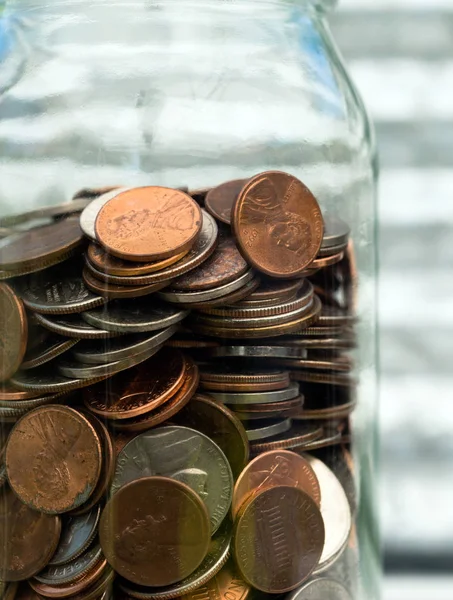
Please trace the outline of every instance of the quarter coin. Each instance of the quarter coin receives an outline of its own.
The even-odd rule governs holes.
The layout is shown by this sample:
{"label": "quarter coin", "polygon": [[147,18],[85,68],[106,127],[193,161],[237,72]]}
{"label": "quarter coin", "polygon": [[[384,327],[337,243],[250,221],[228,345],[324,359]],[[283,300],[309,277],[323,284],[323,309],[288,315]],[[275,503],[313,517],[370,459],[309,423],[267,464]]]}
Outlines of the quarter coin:
{"label": "quarter coin", "polygon": [[102,558],[102,552],[100,546],[96,544],[80,556],[62,565],[47,566],[44,570],[35,575],[35,581],[49,585],[62,585],[72,583],[85,576],[96,564]]}
{"label": "quarter coin", "polygon": [[276,436],[285,432],[291,428],[291,419],[284,419],[280,420],[260,421],[258,423],[254,422],[251,424],[247,425],[246,432],[249,441],[253,441],[260,440]]}
{"label": "quarter coin", "polygon": [[63,516],[61,537],[60,538],[57,549],[48,564],[52,566],[62,565],[75,559],[83,553],[88,547],[96,535],[100,514],[100,507],[96,506],[85,514],[78,517],[70,516]]}
{"label": "quarter coin", "polygon": [[33,316],[36,322],[51,331],[60,335],[72,338],[81,339],[103,339],[113,337],[118,334],[114,332],[105,330],[91,325],[83,319],[81,314],[59,315],[44,315],[36,312]]}
{"label": "quarter coin", "polygon": [[102,207],[121,192],[126,191],[131,188],[113,188],[100,195],[96,195],[93,200],[89,203],[80,215],[80,226],[84,234],[91,240],[96,240],[95,223],[98,214]]}

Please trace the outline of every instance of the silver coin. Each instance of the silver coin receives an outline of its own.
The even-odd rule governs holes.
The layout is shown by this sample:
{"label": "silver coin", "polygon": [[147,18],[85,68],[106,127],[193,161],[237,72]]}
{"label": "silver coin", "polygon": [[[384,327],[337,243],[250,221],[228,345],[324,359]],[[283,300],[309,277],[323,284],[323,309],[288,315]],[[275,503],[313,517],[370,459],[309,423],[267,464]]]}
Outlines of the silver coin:
{"label": "silver coin", "polygon": [[158,302],[147,297],[142,297],[129,300],[114,300],[105,307],[82,313],[82,318],[88,323],[94,327],[117,333],[140,333],[161,330],[165,328],[176,324],[183,320],[189,313],[189,311],[180,309],[173,306]]}
{"label": "silver coin", "polygon": [[118,361],[105,364],[89,365],[75,361],[69,361],[64,359],[56,362],[55,367],[58,372],[65,377],[77,379],[91,379],[106,376],[110,376],[143,362],[158,352],[162,346],[158,346],[147,350],[143,352]]}
{"label": "silver coin", "polygon": [[348,591],[339,583],[337,581],[325,578],[318,578],[304,584],[303,586],[292,592],[285,597],[285,600],[352,600],[352,599]]}
{"label": "silver coin", "polygon": [[160,475],[177,479],[192,488],[203,500],[208,510],[213,534],[217,530],[228,513],[231,504],[233,488],[233,477],[231,468],[222,450],[207,436],[190,428],[177,426],[166,426],[148,431],[136,437],[124,447],[118,456],[116,469],[111,488],[113,493],[127,483],[142,477]]}
{"label": "silver coin", "polygon": [[85,514],[80,516],[63,516],[62,530],[59,543],[55,553],[49,562],[49,566],[58,566],[69,562],[79,557],[89,546],[96,535],[100,514],[100,506],[98,505]]}
{"label": "silver coin", "polygon": [[204,302],[222,297],[240,289],[253,279],[255,274],[253,270],[251,269],[232,282],[212,289],[196,292],[181,292],[170,289],[166,291],[158,292],[158,296],[169,302],[187,304],[194,304],[198,302]]}
{"label": "silver coin", "polygon": [[[53,206],[44,207],[25,213],[0,218],[0,227],[16,227],[22,224],[26,224],[35,220],[38,222],[44,219],[48,219],[56,217],[67,216],[82,211],[87,205],[89,201],[83,199],[79,199],[71,202]],[[42,221],[38,224],[41,225]]]}
{"label": "silver coin", "polygon": [[33,577],[39,582],[48,585],[61,585],[70,583],[79,579],[89,572],[93,567],[102,557],[102,552],[101,547],[97,544],[79,557],[60,565],[49,566]]}
{"label": "silver coin", "polygon": [[292,382],[286,389],[267,392],[254,392],[234,393],[210,392],[210,396],[228,405],[241,404],[256,404],[285,401],[290,400],[299,396],[299,384],[296,382]]}
{"label": "silver coin", "polygon": [[255,441],[270,438],[288,431],[291,427],[291,419],[283,419],[283,420],[254,423],[246,427],[247,436],[249,441]]}
{"label": "silver coin", "polygon": [[28,278],[19,285],[19,293],[26,307],[38,313],[51,314],[66,314],[82,312],[105,304],[106,299],[94,293],[87,288],[82,277],[82,266],[76,263],[69,265],[61,265],[48,269]]}
{"label": "silver coin", "polygon": [[212,539],[206,557],[199,567],[189,576],[177,583],[170,586],[150,588],[140,587],[136,587],[132,584],[124,580],[120,581],[120,588],[124,591],[131,597],[140,600],[169,600],[183,596],[199,589],[216,575],[226,563],[229,557],[231,540],[231,524],[227,518]]}
{"label": "silver coin", "polygon": [[126,335],[106,341],[81,341],[72,352],[72,356],[80,362],[94,365],[107,363],[125,359],[133,355],[139,354],[148,350],[159,347],[173,335],[179,328],[175,325],[155,333],[135,334]]}
{"label": "silver coin", "polygon": [[238,357],[249,358],[306,358],[307,354],[307,350],[303,348],[279,346],[264,346],[224,346],[209,348],[204,351],[205,355],[211,358],[234,358]]}
{"label": "silver coin", "polygon": [[46,363],[63,354],[73,347],[78,343],[78,339],[68,339],[44,330],[46,334],[42,338],[38,344],[28,350],[25,356],[20,368],[24,370],[32,369]]}
{"label": "silver coin", "polygon": [[60,335],[78,339],[103,339],[117,336],[117,334],[111,331],[104,330],[100,328],[94,327],[84,320],[80,314],[62,315],[57,316],[55,315],[50,316],[36,313],[33,316],[36,322],[51,331]]}
{"label": "silver coin", "polygon": [[340,482],[334,474],[322,461],[307,454],[302,455],[308,460],[318,479],[321,491],[321,513],[324,521],[325,529],[325,542],[323,552],[318,566],[315,571],[315,574],[319,573],[332,564],[332,560],[340,554],[347,544],[351,530],[352,524],[352,520],[350,506],[345,492]]}
{"label": "silver coin", "polygon": [[348,243],[344,243],[339,245],[325,248],[321,248],[319,252],[318,253],[317,258],[321,258],[326,257],[337,254],[346,250],[348,245]]}
{"label": "silver coin", "polygon": [[38,393],[49,393],[70,391],[83,388],[106,378],[104,377],[98,377],[94,379],[70,379],[59,374],[50,363],[28,371],[18,371],[11,379],[11,383],[20,390],[30,391],[34,391]]}
{"label": "silver coin", "polygon": [[0,408],[19,409],[25,409],[30,410],[39,406],[52,403],[57,403],[65,398],[67,394],[63,393],[57,393],[37,398],[33,398],[28,400],[20,400],[16,401],[6,400],[0,400]]}
{"label": "silver coin", "polygon": [[347,223],[340,219],[331,215],[324,215],[324,234],[321,248],[324,249],[341,245],[347,243],[351,232],[350,228]]}
{"label": "silver coin", "polygon": [[89,203],[80,215],[80,226],[85,235],[92,240],[96,241],[95,226],[95,222],[98,214],[103,206],[112,199],[116,197],[120,193],[127,191],[129,188],[118,188],[100,196],[89,202]]}

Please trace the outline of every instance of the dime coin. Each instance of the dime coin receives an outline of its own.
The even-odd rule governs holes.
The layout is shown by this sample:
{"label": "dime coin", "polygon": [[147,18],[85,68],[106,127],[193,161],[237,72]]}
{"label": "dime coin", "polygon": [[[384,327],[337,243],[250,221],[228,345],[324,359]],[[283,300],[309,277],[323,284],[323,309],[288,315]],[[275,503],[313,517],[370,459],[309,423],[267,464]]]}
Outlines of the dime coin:
{"label": "dime coin", "polygon": [[209,519],[205,506],[197,494],[184,483],[164,477],[143,477],[124,486],[111,499],[102,513],[100,527],[100,542],[105,556],[117,573],[136,584],[148,586],[164,586],[173,584],[190,575],[202,562],[208,552],[210,537]]}
{"label": "dime coin", "polygon": [[214,188],[210,189],[206,195],[205,202],[206,209],[216,218],[220,221],[229,225],[231,222],[231,214],[233,206],[237,199],[242,189],[248,180],[246,179],[239,179],[226,182]]}
{"label": "dime coin", "polygon": [[249,370],[240,372],[230,368],[214,367],[210,366],[209,368],[203,367],[200,372],[200,376],[201,386],[207,390],[217,390],[227,392],[250,392],[269,391],[283,389],[287,388],[290,383],[289,374],[287,371],[267,370]]}
{"label": "dime coin", "polygon": [[118,335],[114,332],[105,330],[92,326],[82,318],[81,314],[59,315],[52,315],[52,316],[35,313],[34,317],[37,323],[49,330],[63,336],[79,339],[104,339]]}
{"label": "dime coin", "polygon": [[317,578],[305,584],[299,589],[293,592],[289,595],[287,600],[324,600],[328,599],[335,600],[352,600],[352,599],[348,591],[339,583],[337,581],[325,578]]}
{"label": "dime coin", "polygon": [[87,287],[92,291],[107,299],[115,299],[134,298],[148,295],[162,289],[167,286],[169,282],[156,283],[147,285],[129,286],[117,285],[103,282],[96,278],[90,271],[89,267],[87,265],[83,270],[83,278]]}
{"label": "dime coin", "polygon": [[259,287],[247,300],[243,302],[240,306],[255,306],[255,304],[270,302],[273,304],[277,304],[281,302],[287,301],[295,297],[297,293],[306,283],[305,279],[287,280],[278,280],[267,278],[263,278]]}
{"label": "dime coin", "polygon": [[188,315],[188,311],[183,310],[146,298],[140,298],[132,300],[120,300],[112,301],[106,308],[102,308],[82,313],[82,318],[93,327],[117,333],[140,333],[152,331],[161,330],[180,322]]}
{"label": "dime coin", "polygon": [[55,372],[52,362],[28,371],[18,371],[14,376],[11,381],[17,387],[25,391],[32,391],[35,397],[41,394],[50,393],[55,394],[59,392],[63,393],[89,386],[99,381],[105,380],[106,376],[101,376],[91,379],[70,379]]}
{"label": "dime coin", "polygon": [[191,248],[201,230],[201,208],[189,195],[174,189],[154,186],[131,189],[122,192],[105,204],[98,213],[95,225],[96,237],[100,242],[113,255],[123,259],[144,262],[163,259],[185,251]]}
{"label": "dime coin", "polygon": [[100,514],[100,507],[96,506],[85,514],[77,517],[73,516],[63,516],[61,537],[60,538],[57,549],[48,564],[52,566],[62,565],[75,559],[83,553],[88,547],[96,535]]}
{"label": "dime coin", "polygon": [[159,271],[176,263],[182,259],[187,253],[187,251],[170,257],[166,259],[159,261],[147,263],[138,263],[130,261],[125,261],[115,257],[105,252],[103,248],[97,244],[93,243],[88,246],[87,255],[88,259],[95,268],[105,273],[118,276],[130,276],[145,275]]}
{"label": "dime coin", "polygon": [[68,407],[52,405],[36,409],[23,417],[16,425],[9,437],[5,453],[5,462],[10,484],[15,493],[27,504],[36,510],[50,514],[63,513],[83,504],[92,493],[100,475],[102,455],[99,438],[90,423],[78,412]]}
{"label": "dime coin", "polygon": [[87,340],[79,343],[78,345],[72,352],[73,357],[77,360],[83,363],[97,365],[124,359],[154,348],[158,348],[174,334],[177,330],[177,326],[171,326],[161,331],[141,334],[131,334],[111,339],[107,341],[95,341]]}
{"label": "dime coin", "polygon": [[222,568],[228,560],[231,540],[231,524],[227,519],[218,531],[211,539],[207,555],[201,564],[191,575],[171,586],[159,587],[152,587],[135,586],[125,581],[120,581],[120,588],[125,591],[128,595],[139,600],[170,600],[195,591],[213,578]]}
{"label": "dime coin", "polygon": [[61,528],[61,522],[59,517],[45,514],[33,510],[21,502],[13,492],[5,485],[0,491],[0,538],[2,542],[0,546],[0,576],[3,581],[17,581],[24,580],[32,576],[44,568],[55,551],[58,544]]}
{"label": "dime coin", "polygon": [[321,556],[325,538],[324,525],[320,511],[313,499],[299,488],[287,486],[276,486],[264,490],[252,496],[250,500],[244,503],[235,522],[233,537],[233,550],[238,568],[244,580],[260,591],[276,594],[293,590],[306,580],[316,567]]}
{"label": "dime coin", "polygon": [[[303,358],[307,356],[307,350],[303,348],[282,346],[260,345],[246,345],[242,346],[238,345],[222,346],[209,348],[207,351],[209,358],[250,358],[254,359],[273,358]],[[281,344],[279,339],[278,344]]]}
{"label": "dime coin", "polygon": [[282,172],[270,171],[255,176],[245,184],[234,206],[232,214],[232,228],[241,250],[248,262],[262,273],[278,278],[297,278],[317,255],[322,243],[324,227],[322,215],[316,199],[304,184],[294,177]]}
{"label": "dime coin", "polygon": [[222,404],[215,401],[208,396],[196,394],[182,410],[177,413],[173,419],[178,424],[187,426],[202,432],[213,440],[223,451],[231,467],[234,478],[238,477],[247,464],[249,456],[249,445],[246,432],[242,424],[234,414]]}
{"label": "dime coin", "polygon": [[277,402],[290,400],[299,396],[299,385],[293,381],[286,389],[274,391],[266,392],[231,393],[210,392],[210,396],[228,405],[245,404],[243,405],[254,404],[262,404],[270,402]]}
{"label": "dime coin", "polygon": [[117,420],[127,419],[147,413],[162,404],[178,391],[183,384],[185,371],[185,357],[176,349],[164,348],[148,361],[129,370],[124,374],[117,374],[106,383],[88,388],[84,393],[84,401],[87,408],[95,414],[105,418]]}
{"label": "dime coin", "polygon": [[126,191],[131,188],[114,188],[104,193],[95,197],[87,206],[80,215],[80,226],[84,234],[91,240],[96,240],[95,223],[98,214],[102,207],[121,192]]}
{"label": "dime coin", "polygon": [[290,429],[288,429],[285,433],[277,435],[272,439],[262,442],[254,443],[251,447],[251,451],[256,454],[277,449],[294,449],[302,447],[309,443],[319,439],[323,433],[323,428],[315,423],[305,424],[297,423],[293,423]]}
{"label": "dime coin", "polygon": [[234,405],[235,414],[242,412],[248,412],[248,414],[256,413],[261,415],[265,418],[265,413],[277,411],[292,411],[296,408],[301,408],[304,401],[304,396],[301,395],[291,400],[280,402],[262,404],[242,405]]}
{"label": "dime coin", "polygon": [[[75,581],[71,581],[65,584],[50,584],[39,582],[36,577],[28,581],[35,591],[41,594],[40,598],[45,597],[55,598],[70,597],[72,598],[82,592],[84,592],[105,575],[110,569],[107,564],[106,559],[101,557],[89,568],[85,574],[79,577]],[[95,597],[99,600],[99,595]]]}
{"label": "dime coin", "polygon": [[25,354],[24,359],[20,366],[21,370],[26,370],[35,368],[50,361],[64,353],[78,343],[78,339],[68,339],[43,329],[42,330],[43,334],[37,345],[33,345]]}
{"label": "dime coin", "polygon": [[321,490],[321,512],[325,526],[326,533],[324,546],[318,567],[318,569],[322,569],[325,565],[330,563],[331,559],[341,551],[347,543],[351,531],[352,523],[351,511],[347,497],[341,484],[331,470],[320,460],[307,454],[303,456],[308,460],[318,479]]}
{"label": "dime coin", "polygon": [[84,577],[102,557],[102,552],[100,546],[96,544],[80,556],[60,566],[56,565],[47,567],[42,571],[35,575],[34,578],[38,582],[50,585],[62,585],[74,582],[78,579]]}
{"label": "dime coin", "polygon": [[262,454],[251,461],[241,474],[234,487],[232,506],[232,514],[235,519],[241,505],[251,492],[256,493],[266,488],[283,485],[297,487],[309,495],[319,507],[321,499],[320,487],[315,473],[307,460],[295,453],[283,450],[274,450]]}
{"label": "dime coin", "polygon": [[233,489],[233,478],[230,466],[222,450],[208,437],[200,432],[186,427],[176,426],[164,426],[141,434],[124,447],[117,459],[117,465],[112,485],[112,493],[116,492],[125,484],[144,476],[160,475],[179,480],[186,484],[198,494],[206,505],[210,519],[212,534],[218,529],[230,509]]}
{"label": "dime coin", "polygon": [[328,214],[324,214],[324,233],[321,248],[326,249],[342,245],[347,244],[351,232],[349,226],[343,220]]}
{"label": "dime coin", "polygon": [[25,310],[21,301],[9,285],[2,283],[0,286],[0,329],[1,333],[0,354],[0,382],[6,381],[16,372],[20,365],[24,356],[27,345],[28,324]]}
{"label": "dime coin", "polygon": [[219,236],[219,242],[214,252],[202,265],[182,276],[172,283],[172,289],[185,292],[200,291],[220,287],[236,280],[249,269],[248,265],[239,252],[233,239],[221,232]]}
{"label": "dime coin", "polygon": [[281,434],[287,431],[291,428],[291,419],[281,419],[283,420],[272,421],[265,421],[248,425],[246,429],[247,436],[249,441],[261,440]]}
{"label": "dime coin", "polygon": [[202,302],[197,302],[196,305],[180,303],[180,306],[188,309],[196,308],[197,310],[222,306],[223,307],[232,305],[249,297],[252,292],[259,286],[260,280],[258,277],[254,276],[247,284],[235,291],[216,299]]}

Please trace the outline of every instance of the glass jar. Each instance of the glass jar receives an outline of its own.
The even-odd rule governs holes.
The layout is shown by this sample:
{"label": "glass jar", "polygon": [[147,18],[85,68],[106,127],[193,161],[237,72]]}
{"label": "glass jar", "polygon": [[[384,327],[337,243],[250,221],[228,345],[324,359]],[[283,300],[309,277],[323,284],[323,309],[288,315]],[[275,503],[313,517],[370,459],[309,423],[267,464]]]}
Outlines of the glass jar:
{"label": "glass jar", "polygon": [[[286,446],[321,459],[331,475],[329,497],[322,496],[321,504],[336,515],[326,535],[345,527],[334,485],[340,481],[348,499],[352,525],[349,537],[315,572],[315,578],[296,586],[290,597],[368,600],[379,597],[380,566],[376,508],[377,384],[376,323],[376,152],[372,128],[359,96],[346,71],[329,29],[328,14],[336,0],[52,0],[9,0],[1,17],[0,132],[1,173],[0,182],[0,276],[14,296],[3,295],[17,313],[24,286],[35,290],[20,323],[3,320],[3,362],[12,345],[24,352],[24,318],[28,321],[28,355],[41,346],[46,310],[40,313],[37,288],[45,289],[42,270],[74,253],[69,243],[53,254],[45,249],[38,262],[30,257],[11,262],[10,243],[31,253],[47,234],[39,227],[61,223],[61,216],[76,211],[109,187],[138,188],[157,186],[182,189],[204,206],[207,191],[229,180],[245,180],[265,172],[283,172],[302,181],[316,198],[324,217],[325,231],[335,230],[337,218],[351,229],[348,245],[326,241],[318,258],[341,254],[338,263],[317,272],[307,264],[298,277],[307,276],[325,307],[323,335],[314,327],[312,336],[319,344],[293,337],[273,338],[272,344],[299,348],[299,367],[282,357],[272,363],[233,354],[239,344],[217,332],[214,340],[190,327],[176,333],[176,342],[205,369],[209,347],[221,347],[216,364],[242,373],[261,373],[264,364],[287,369],[305,394],[305,407],[292,412],[293,423],[322,423],[322,435],[318,442]],[[38,371],[22,369],[2,386],[3,445],[16,420],[37,405],[26,398],[42,397],[46,407],[52,387],[19,393],[21,375]],[[6,446],[2,482],[8,476],[16,496],[16,514],[26,510],[21,500],[37,508],[13,482],[14,446],[11,435]],[[273,242],[289,247],[287,225],[275,224]],[[0,559],[4,580],[25,579],[32,575],[7,576],[7,552]],[[267,300],[254,297],[241,307],[265,309]],[[253,430],[259,422],[251,410],[240,418]],[[99,343],[110,357],[116,342],[108,338]],[[4,501],[3,528],[14,527]],[[107,381],[100,383],[109,398],[117,389]],[[354,373],[341,374],[346,360],[350,360]],[[155,474],[150,465],[142,465],[140,474]],[[109,190],[111,200],[130,192]],[[54,373],[61,356],[46,363]],[[261,556],[257,540],[249,554]],[[285,432],[269,438],[270,442],[290,436]],[[68,342],[66,356],[78,357]],[[225,587],[225,597],[236,598],[230,588]],[[232,550],[237,562],[241,562],[240,549]],[[59,495],[58,477],[50,483]],[[114,436],[118,449],[122,448],[121,435]],[[264,592],[281,592],[278,588],[263,587]],[[263,269],[261,281],[266,281],[270,270]],[[258,346],[251,338],[241,346]],[[202,394],[215,388],[204,383]],[[259,273],[260,256],[252,262]]]}

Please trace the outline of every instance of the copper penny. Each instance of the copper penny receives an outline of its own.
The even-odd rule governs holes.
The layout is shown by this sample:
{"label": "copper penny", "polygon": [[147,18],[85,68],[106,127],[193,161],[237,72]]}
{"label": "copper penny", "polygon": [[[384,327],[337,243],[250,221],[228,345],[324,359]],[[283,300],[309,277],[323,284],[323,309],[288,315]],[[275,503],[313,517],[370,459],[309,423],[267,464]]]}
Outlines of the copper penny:
{"label": "copper penny", "polygon": [[233,206],[245,184],[247,183],[248,179],[239,179],[226,182],[208,191],[205,198],[205,208],[216,218],[220,221],[229,225],[231,222],[231,214]]}
{"label": "copper penny", "polygon": [[105,298],[112,299],[134,298],[148,295],[155,292],[159,291],[171,283],[170,281],[163,282],[145,285],[129,286],[125,286],[107,283],[98,279],[93,275],[88,266],[83,268],[83,278],[87,288]]}
{"label": "copper penny", "polygon": [[312,269],[316,269],[325,268],[333,265],[339,262],[343,259],[344,255],[343,251],[323,257],[316,258],[311,264],[310,266]]}
{"label": "copper penny", "polygon": [[319,507],[321,499],[320,487],[315,474],[309,462],[297,454],[284,450],[274,450],[262,454],[251,461],[241,474],[235,485],[233,494],[232,511],[233,518],[235,518],[241,506],[249,495],[271,487],[284,485],[285,486],[297,487],[308,494]]}
{"label": "copper penny", "polygon": [[[56,584],[44,583],[32,578],[29,583],[36,592],[47,598],[68,598],[84,591],[100,579],[107,569],[107,562],[105,558],[103,558],[96,563],[90,570],[81,577],[74,581],[63,584]],[[66,566],[69,570],[70,565]]]}
{"label": "copper penny", "polygon": [[227,284],[237,279],[250,268],[239,252],[234,241],[231,237],[221,233],[219,237],[219,243],[213,254],[202,265],[179,278],[172,283],[172,289],[180,291],[200,291],[209,289]]}
{"label": "copper penny", "polygon": [[142,432],[158,425],[169,419],[185,406],[196,392],[199,380],[199,375],[198,368],[192,360],[186,358],[186,365],[183,383],[176,393],[168,400],[157,408],[148,413],[138,417],[126,420],[116,421],[113,422],[116,428],[126,432]]}
{"label": "copper penny", "polygon": [[136,276],[149,274],[173,265],[183,258],[187,254],[188,250],[179,254],[174,255],[166,259],[159,261],[147,263],[139,263],[130,261],[126,261],[115,257],[109,254],[101,247],[97,244],[93,243],[88,246],[87,256],[92,265],[97,269],[105,273],[118,276]]}
{"label": "copper penny", "polygon": [[289,386],[290,382],[289,374],[287,371],[257,370],[246,370],[235,372],[231,368],[214,367],[202,367],[200,374],[200,379],[201,385],[204,389],[209,390],[228,392],[248,392],[269,391],[283,389]]}
{"label": "copper penny", "polygon": [[19,233],[4,240],[0,246],[0,263],[3,270],[12,271],[19,269],[25,269],[41,263],[51,262],[59,257],[68,253],[80,246],[84,238],[80,228],[78,214],[54,223]]}
{"label": "copper penny", "polygon": [[10,381],[6,382],[0,383],[0,401],[12,402],[12,401],[16,402],[19,401],[28,400],[40,397],[40,393],[32,391],[21,390],[15,387]]}
{"label": "copper penny", "polygon": [[294,177],[285,173],[274,171],[270,171],[258,175],[249,180],[242,190],[234,206],[232,216],[232,227],[241,250],[248,262],[261,272],[277,278],[296,278],[316,258],[322,242],[324,229],[323,218],[318,204],[314,196],[304,184]]}
{"label": "copper penny", "polygon": [[143,262],[164,259],[183,252],[191,248],[200,232],[202,219],[200,207],[189,195],[174,189],[159,187],[144,187],[129,190],[119,194],[104,205],[98,214],[95,225],[96,235],[102,246],[115,256],[128,260]]}
{"label": "copper penny", "polygon": [[149,412],[162,404],[177,392],[183,384],[186,364],[185,358],[178,350],[171,348],[164,348],[147,361],[113,377],[100,385],[92,386],[84,391],[84,403],[90,411],[98,415],[109,419],[118,420],[129,419]]}
{"label": "copper penny", "polygon": [[2,283],[0,285],[0,329],[1,333],[0,342],[0,382],[6,381],[16,372],[20,365],[25,354],[27,343],[28,325],[24,305],[9,285]]}
{"label": "copper penny", "polygon": [[244,503],[236,518],[233,535],[233,551],[237,566],[243,579],[255,588],[263,592],[275,594],[287,592],[296,588],[308,578],[318,564],[323,550],[325,535],[323,519],[316,503],[310,496],[297,487],[283,486],[279,485],[264,490],[254,495]]}
{"label": "copper penny", "polygon": [[200,600],[200,598],[216,598],[216,600],[246,600],[251,595],[252,589],[246,582],[242,580],[238,573],[233,561],[230,559],[226,564],[215,576],[202,586],[190,593],[181,596],[181,600]]}
{"label": "copper penny", "polygon": [[176,583],[192,573],[202,562],[208,551],[210,540],[210,524],[206,507],[198,495],[186,485],[173,479],[162,477],[145,477],[125,485],[112,497],[102,514],[99,531],[101,546],[108,561],[117,573],[133,583],[148,586],[164,586]]}
{"label": "copper penny", "polygon": [[55,551],[59,540],[61,529],[61,522],[59,517],[44,514],[33,510],[21,502],[8,486],[4,486],[0,491],[0,538],[2,542],[0,546],[0,579],[6,581],[15,581],[24,580],[32,576],[45,567]]}
{"label": "copper penny", "polygon": [[63,513],[83,504],[92,494],[100,475],[102,455],[99,438],[90,423],[78,412],[68,407],[53,405],[48,405],[37,409],[25,415],[15,426],[9,437],[5,454],[5,461],[9,481],[14,491],[26,504],[39,511],[50,514]]}

